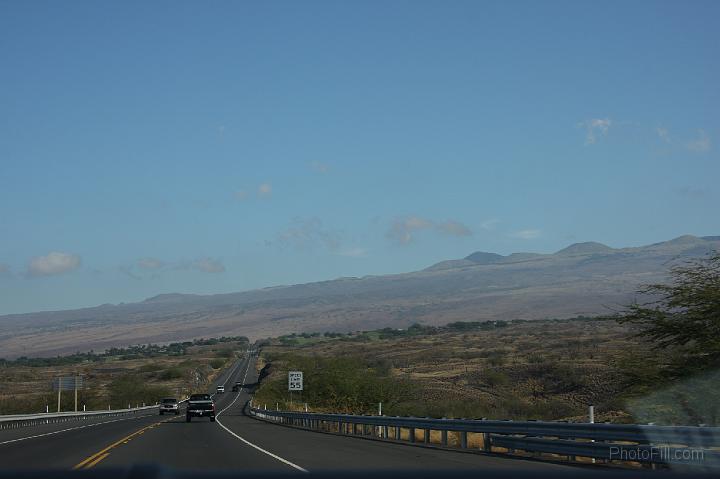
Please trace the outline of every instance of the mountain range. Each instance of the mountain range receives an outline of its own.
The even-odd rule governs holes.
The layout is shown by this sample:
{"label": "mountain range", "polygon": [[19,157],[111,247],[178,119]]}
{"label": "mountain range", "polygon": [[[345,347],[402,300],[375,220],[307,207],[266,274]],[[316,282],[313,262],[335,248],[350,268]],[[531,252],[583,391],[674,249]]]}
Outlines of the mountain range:
{"label": "mountain range", "polygon": [[297,332],[351,331],[388,327],[403,328],[415,322],[436,325],[459,321],[559,318],[611,314],[631,302],[642,285],[666,281],[671,267],[720,249],[720,236],[685,236],[643,247],[613,248],[596,242],[576,243],[553,254],[515,253],[506,256],[487,252],[475,252],[462,259],[443,261],[420,271],[391,275],[342,278],[326,281],[215,295],[162,294],[137,303],[99,306],[74,310],[20,314],[0,316],[0,357],[45,356],[149,342],[166,342],[224,335],[245,335],[253,339]]}

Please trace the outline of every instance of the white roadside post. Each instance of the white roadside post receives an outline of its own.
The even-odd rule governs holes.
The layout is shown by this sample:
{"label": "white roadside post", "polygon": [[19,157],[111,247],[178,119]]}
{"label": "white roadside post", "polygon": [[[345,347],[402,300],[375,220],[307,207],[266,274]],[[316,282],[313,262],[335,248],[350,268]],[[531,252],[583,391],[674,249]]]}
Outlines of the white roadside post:
{"label": "white roadside post", "polygon": [[[376,435],[381,438],[383,437],[383,426],[377,426],[376,429]],[[378,416],[382,416],[382,402],[378,402]]]}
{"label": "white roadside post", "polygon": [[[589,421],[592,425],[595,421],[594,414],[594,405],[590,404],[588,409]],[[592,457],[592,464],[596,463],[596,459]],[[591,440],[591,442],[596,442],[593,440]]]}

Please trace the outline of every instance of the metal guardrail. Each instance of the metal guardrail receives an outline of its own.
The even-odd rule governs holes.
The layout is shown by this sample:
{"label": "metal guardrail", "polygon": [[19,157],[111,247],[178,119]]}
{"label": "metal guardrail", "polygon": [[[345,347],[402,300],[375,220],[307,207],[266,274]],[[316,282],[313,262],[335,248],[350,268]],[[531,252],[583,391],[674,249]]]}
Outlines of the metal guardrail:
{"label": "metal guardrail", "polygon": [[[44,424],[48,424],[78,420],[86,420],[99,417],[109,417],[133,414],[150,410],[157,410],[158,405],[146,406],[126,409],[110,410],[103,410],[76,412],[43,413],[33,414],[7,415],[0,416],[0,430],[9,429],[13,429]],[[187,398],[178,402],[181,403],[187,401]]]}
{"label": "metal guardrail", "polygon": [[[459,448],[467,450],[471,433],[479,451],[512,453],[518,450],[535,453],[544,453],[565,456],[570,460],[582,457],[613,461],[626,461],[656,464],[679,464],[706,467],[720,467],[720,427],[663,426],[628,424],[547,422],[543,421],[512,421],[427,418],[310,413],[266,410],[250,407],[250,414],[261,419],[292,426],[346,435],[358,435],[386,441],[402,441],[430,446],[449,447],[448,432],[456,433]],[[441,432],[439,441],[431,442],[431,431]]]}

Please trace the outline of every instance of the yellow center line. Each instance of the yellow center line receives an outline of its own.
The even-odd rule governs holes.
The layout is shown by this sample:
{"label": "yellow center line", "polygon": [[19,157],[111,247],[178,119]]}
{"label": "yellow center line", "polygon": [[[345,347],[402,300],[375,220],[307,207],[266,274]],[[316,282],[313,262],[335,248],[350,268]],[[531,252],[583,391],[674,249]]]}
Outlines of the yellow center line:
{"label": "yellow center line", "polygon": [[122,444],[126,444],[134,437],[143,433],[147,430],[151,429],[165,422],[167,422],[176,418],[163,420],[144,427],[124,437],[112,444],[92,455],[74,466],[73,469],[88,469],[94,466],[108,456],[110,450]]}
{"label": "yellow center line", "polygon": [[109,453],[104,453],[96,458],[85,466],[85,470],[86,469],[92,468],[95,465],[101,461],[109,455]]}

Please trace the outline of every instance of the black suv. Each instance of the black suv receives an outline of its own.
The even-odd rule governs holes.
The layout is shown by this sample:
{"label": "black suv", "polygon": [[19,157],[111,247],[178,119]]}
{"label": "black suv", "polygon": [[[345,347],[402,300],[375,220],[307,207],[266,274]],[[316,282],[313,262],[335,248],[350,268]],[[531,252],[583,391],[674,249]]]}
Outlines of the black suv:
{"label": "black suv", "polygon": [[209,417],[211,421],[215,421],[215,404],[212,398],[209,394],[192,394],[189,399],[186,411],[186,421],[190,422],[192,417]]}

